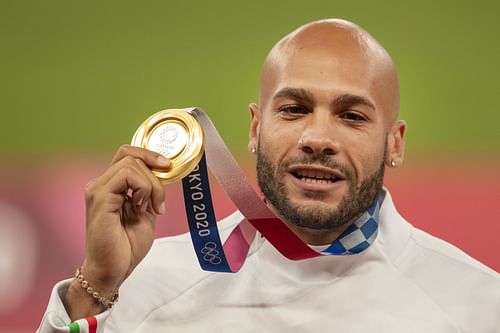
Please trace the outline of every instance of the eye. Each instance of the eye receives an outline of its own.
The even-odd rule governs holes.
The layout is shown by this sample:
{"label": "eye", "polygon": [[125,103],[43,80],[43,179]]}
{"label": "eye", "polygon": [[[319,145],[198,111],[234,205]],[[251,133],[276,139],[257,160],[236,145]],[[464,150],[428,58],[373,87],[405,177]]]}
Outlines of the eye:
{"label": "eye", "polygon": [[286,115],[301,115],[309,113],[309,110],[303,106],[295,104],[291,104],[293,105],[286,105],[279,107],[278,111]]}
{"label": "eye", "polygon": [[364,115],[357,112],[351,111],[347,111],[340,114],[340,118],[350,122],[356,122],[367,121],[368,119]]}

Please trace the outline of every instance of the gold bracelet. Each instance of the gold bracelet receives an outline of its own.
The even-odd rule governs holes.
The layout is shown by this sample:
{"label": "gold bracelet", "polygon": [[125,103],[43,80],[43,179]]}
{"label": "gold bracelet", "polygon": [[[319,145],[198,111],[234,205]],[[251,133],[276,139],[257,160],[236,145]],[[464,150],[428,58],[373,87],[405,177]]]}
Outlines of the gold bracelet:
{"label": "gold bracelet", "polygon": [[88,282],[83,276],[81,271],[81,267],[79,267],[76,271],[75,275],[75,279],[78,281],[82,288],[96,300],[103,305],[109,309],[110,309],[117,303],[118,299],[118,291],[113,295],[111,299],[107,299],[103,296],[99,293],[101,292],[96,291],[91,287],[90,287]]}

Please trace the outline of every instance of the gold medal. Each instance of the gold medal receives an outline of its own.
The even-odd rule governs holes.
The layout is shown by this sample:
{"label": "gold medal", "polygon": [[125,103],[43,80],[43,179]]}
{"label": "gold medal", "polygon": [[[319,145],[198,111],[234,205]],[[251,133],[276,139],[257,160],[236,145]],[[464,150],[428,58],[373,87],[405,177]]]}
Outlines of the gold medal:
{"label": "gold medal", "polygon": [[171,160],[172,165],[168,171],[157,169],[152,169],[152,171],[159,179],[162,184],[172,183],[185,177],[194,169],[199,162],[204,152],[204,135],[203,128],[194,116],[182,109],[168,109],[159,112],[153,115],[144,121],[137,130],[133,137],[131,145],[147,149],[158,153]]}

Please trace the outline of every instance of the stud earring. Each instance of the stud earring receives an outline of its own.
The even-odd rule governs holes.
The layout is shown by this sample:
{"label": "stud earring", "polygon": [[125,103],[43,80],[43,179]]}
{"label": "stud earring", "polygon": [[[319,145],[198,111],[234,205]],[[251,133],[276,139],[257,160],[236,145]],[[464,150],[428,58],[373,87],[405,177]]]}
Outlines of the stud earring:
{"label": "stud earring", "polygon": [[253,147],[252,146],[251,151],[254,155],[256,153],[256,149],[257,148]]}
{"label": "stud earring", "polygon": [[392,159],[390,163],[391,167],[395,167],[397,164],[396,160],[394,158],[393,161]]}

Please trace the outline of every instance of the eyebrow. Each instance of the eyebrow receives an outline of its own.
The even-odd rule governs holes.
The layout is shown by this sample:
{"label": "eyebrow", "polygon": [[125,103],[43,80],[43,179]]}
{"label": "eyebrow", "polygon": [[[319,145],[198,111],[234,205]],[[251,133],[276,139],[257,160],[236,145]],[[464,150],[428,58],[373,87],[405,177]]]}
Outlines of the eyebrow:
{"label": "eyebrow", "polygon": [[[367,98],[359,95],[349,94],[342,94],[334,99],[331,104],[334,106],[347,106],[364,105],[369,107],[374,110],[376,110],[375,105]],[[274,95],[273,100],[280,98],[290,98],[305,102],[311,103],[315,100],[313,95],[308,91],[304,89],[300,88],[283,88]]]}
{"label": "eyebrow", "polygon": [[335,98],[332,104],[335,106],[347,106],[364,105],[371,108],[371,109],[376,110],[376,108],[374,104],[367,98],[362,96],[350,94],[344,94]]}
{"label": "eyebrow", "polygon": [[308,102],[312,103],[314,100],[314,98],[312,94],[306,90],[301,88],[283,88],[274,95],[273,100],[280,98],[290,98],[306,102]]}

